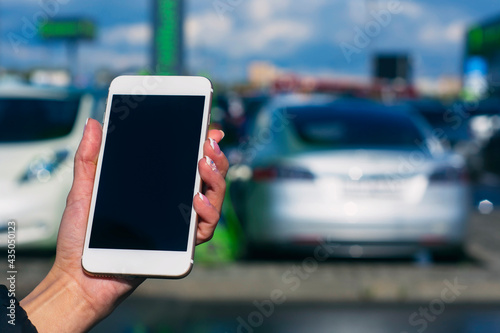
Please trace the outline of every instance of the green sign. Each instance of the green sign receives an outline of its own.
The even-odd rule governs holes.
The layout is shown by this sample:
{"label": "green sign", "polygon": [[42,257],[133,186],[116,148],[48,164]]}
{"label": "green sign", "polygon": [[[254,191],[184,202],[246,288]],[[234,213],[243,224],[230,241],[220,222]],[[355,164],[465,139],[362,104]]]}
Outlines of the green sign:
{"label": "green sign", "polygon": [[154,32],[153,65],[157,74],[182,74],[183,70],[183,0],[154,0]]}
{"label": "green sign", "polygon": [[41,37],[45,39],[84,39],[91,40],[95,38],[96,30],[95,26],[93,22],[88,20],[59,20],[57,21],[49,21],[39,27],[39,32]]}
{"label": "green sign", "polygon": [[467,45],[468,55],[487,55],[493,52],[500,50],[500,22],[486,26],[478,26],[472,27],[468,32]]}

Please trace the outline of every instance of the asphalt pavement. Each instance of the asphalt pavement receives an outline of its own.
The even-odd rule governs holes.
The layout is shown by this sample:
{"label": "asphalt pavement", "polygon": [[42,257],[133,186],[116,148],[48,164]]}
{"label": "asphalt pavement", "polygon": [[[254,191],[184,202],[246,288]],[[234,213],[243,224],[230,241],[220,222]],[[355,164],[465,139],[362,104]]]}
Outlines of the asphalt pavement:
{"label": "asphalt pavement", "polygon": [[[181,280],[148,280],[107,319],[94,328],[92,332],[311,332],[487,332],[500,332],[500,210],[487,215],[476,213],[471,218],[470,236],[467,247],[467,257],[457,262],[433,262],[413,260],[327,260],[319,262],[305,258],[281,261],[243,261],[225,264],[205,265],[197,263],[189,276]],[[25,296],[43,277],[51,267],[53,256],[18,256],[17,292],[20,299]],[[0,262],[0,269],[7,272],[7,263]]]}
{"label": "asphalt pavement", "polygon": [[500,304],[462,304],[418,303],[401,304],[397,303],[346,303],[300,302],[286,303],[272,307],[262,302],[184,302],[155,298],[134,297],[129,299],[113,314],[93,329],[91,333],[134,332],[225,333],[387,333],[500,333]]}
{"label": "asphalt pavement", "polygon": [[[422,262],[411,260],[333,260],[319,261],[309,258],[281,261],[242,261],[231,263],[211,265],[195,264],[194,269],[189,276],[181,280],[172,280],[150,279],[138,288],[136,295],[146,297],[160,297],[193,301],[221,301],[244,302],[260,299],[268,299],[273,291],[280,292],[290,301],[311,302],[319,301],[338,302],[360,301],[415,302],[426,301],[438,295],[444,287],[445,281],[454,282],[467,286],[463,289],[459,298],[461,302],[492,301],[500,301],[500,210],[487,215],[474,214],[471,220],[470,235],[467,247],[467,257],[457,262]],[[18,294],[22,296],[27,294],[43,277],[51,267],[53,256],[46,257],[21,257],[17,259],[18,272],[17,276]],[[0,269],[6,272],[7,262],[0,262]]]}

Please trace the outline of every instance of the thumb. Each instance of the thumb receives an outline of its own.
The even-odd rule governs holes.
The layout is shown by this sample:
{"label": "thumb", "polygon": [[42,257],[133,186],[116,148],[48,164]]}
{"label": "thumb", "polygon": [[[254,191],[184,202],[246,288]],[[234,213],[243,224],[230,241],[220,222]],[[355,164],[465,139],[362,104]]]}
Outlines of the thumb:
{"label": "thumb", "polygon": [[102,128],[99,122],[93,119],[89,118],[85,128],[83,137],[76,153],[74,163],[74,178],[72,187],[67,200],[67,206],[70,206],[76,202],[83,201],[84,202],[88,201],[89,207],[93,188],[94,181],[102,136]]}

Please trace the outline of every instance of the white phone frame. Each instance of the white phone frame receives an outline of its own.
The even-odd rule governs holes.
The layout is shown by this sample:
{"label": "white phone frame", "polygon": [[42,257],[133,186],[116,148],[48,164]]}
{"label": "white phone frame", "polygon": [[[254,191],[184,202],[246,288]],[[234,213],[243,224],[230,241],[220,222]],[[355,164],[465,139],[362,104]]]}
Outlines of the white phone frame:
{"label": "white phone frame", "polygon": [[[89,244],[98,189],[108,127],[113,94],[138,95],[174,95],[178,96],[187,95],[205,96],[205,100],[198,152],[198,162],[203,156],[203,146],[207,136],[210,119],[210,109],[213,90],[211,82],[204,77],[192,76],[118,76],[111,82],[103,125],[103,134],[95,178],[82,258],[82,266],[88,274],[102,276],[137,276],[171,278],[181,278],[189,274],[192,269],[198,217],[193,207],[191,209],[191,217],[189,231],[187,251],[162,251],[140,250],[106,249],[89,248]],[[195,185],[193,191],[193,198],[201,189],[202,183],[197,166]]]}

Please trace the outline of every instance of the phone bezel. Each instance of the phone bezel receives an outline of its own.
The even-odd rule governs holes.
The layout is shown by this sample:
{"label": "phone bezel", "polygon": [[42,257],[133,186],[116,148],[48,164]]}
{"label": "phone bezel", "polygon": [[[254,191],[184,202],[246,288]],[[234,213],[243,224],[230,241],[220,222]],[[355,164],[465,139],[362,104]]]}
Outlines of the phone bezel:
{"label": "phone bezel", "polygon": [[[95,178],[82,258],[82,266],[87,273],[94,275],[145,276],[149,277],[180,278],[186,276],[192,269],[198,217],[192,206],[187,251],[162,251],[140,250],[106,249],[89,248],[89,244],[98,189],[108,127],[113,95],[141,95],[205,96],[205,100],[198,152],[198,161],[203,157],[203,146],[207,137],[210,114],[211,99],[213,90],[211,82],[204,77],[192,76],[134,76],[130,75],[116,77],[110,85],[103,125],[103,133]],[[200,191],[202,183],[197,166],[193,195]]]}

